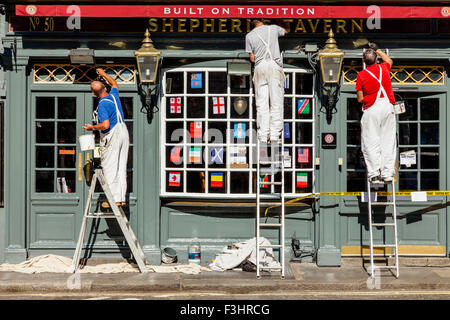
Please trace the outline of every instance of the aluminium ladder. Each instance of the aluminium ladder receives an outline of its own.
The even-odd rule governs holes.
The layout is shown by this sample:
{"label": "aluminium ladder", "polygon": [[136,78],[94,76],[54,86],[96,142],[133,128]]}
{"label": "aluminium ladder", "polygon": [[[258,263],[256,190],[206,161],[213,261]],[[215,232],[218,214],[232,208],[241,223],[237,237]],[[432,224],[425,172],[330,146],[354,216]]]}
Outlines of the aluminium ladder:
{"label": "aluminium ladder", "polygon": [[[89,195],[87,200],[81,227],[77,245],[72,262],[72,264],[69,270],[71,273],[75,273],[79,266],[81,253],[88,219],[93,219],[108,218],[116,219],[123,233],[134,258],[142,274],[147,272],[145,255],[136,237],[122,208],[117,206],[111,191],[105,179],[101,169],[96,169],[92,179],[92,182],[89,191]],[[93,197],[97,181],[99,182],[104,192],[112,210],[112,213],[94,212],[90,212]]]}
{"label": "aluminium ladder", "polygon": [[[370,245],[370,274],[372,278],[375,278],[375,269],[395,269],[395,277],[399,278],[398,244],[397,229],[397,213],[395,191],[395,184],[394,179],[390,182],[385,182],[382,184],[391,185],[392,193],[392,200],[384,202],[372,202],[371,191],[371,184],[368,178],[367,186],[368,186],[367,192],[368,204],[369,229]],[[374,244],[373,237],[373,227],[393,227],[393,233],[394,243],[386,244],[385,240],[383,244]],[[390,266],[388,265],[374,265],[374,248],[390,248],[391,252],[389,256],[392,256],[392,252],[394,250],[395,264]],[[372,206],[392,206],[392,222],[386,223],[373,223],[373,215]]]}
{"label": "aluminium ladder", "polygon": [[[256,207],[256,268],[257,276],[259,279],[261,269],[266,270],[279,270],[283,279],[285,275],[285,207],[284,164],[284,140],[282,137],[279,141],[264,143],[266,156],[261,160],[261,146],[259,140],[257,140],[257,168]],[[279,249],[280,267],[260,266],[260,250],[265,248]],[[264,245],[260,245],[260,232],[262,228],[279,228],[279,244]],[[260,207],[275,206],[281,206],[278,223],[261,223],[261,211],[266,212]],[[260,188],[264,185],[270,186],[271,194],[271,198],[275,198],[278,202],[275,201],[271,202],[261,201],[261,192]],[[261,175],[268,173],[269,181],[261,181]],[[281,186],[281,193],[274,193],[274,186]],[[280,182],[275,179],[277,173],[281,174]],[[271,153],[270,158],[268,157],[269,149],[269,145]],[[270,165],[270,167],[263,167],[266,165]]]}

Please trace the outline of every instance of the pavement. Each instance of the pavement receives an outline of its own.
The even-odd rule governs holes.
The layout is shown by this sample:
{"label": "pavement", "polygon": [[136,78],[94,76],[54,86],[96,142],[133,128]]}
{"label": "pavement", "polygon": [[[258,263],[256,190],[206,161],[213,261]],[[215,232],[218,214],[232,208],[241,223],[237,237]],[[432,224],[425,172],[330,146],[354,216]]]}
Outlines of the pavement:
{"label": "pavement", "polygon": [[367,260],[363,260],[359,258],[343,258],[341,267],[319,267],[314,263],[291,262],[287,264],[285,279],[281,279],[279,273],[274,272],[270,274],[263,272],[258,280],[255,272],[248,272],[237,270],[232,270],[223,272],[209,271],[195,275],[180,273],[128,273],[106,274],[79,273],[75,274],[49,273],[27,274],[15,272],[0,272],[0,296],[27,294],[63,293],[94,294],[130,293],[137,294],[160,293],[197,294],[202,293],[207,294],[271,294],[315,291],[328,292],[366,292],[381,291],[398,292],[411,290],[420,291],[434,291],[450,298],[450,258],[406,258],[400,260],[400,275],[398,279],[394,276],[390,270],[382,270],[375,280],[370,279],[366,270],[370,266]]}

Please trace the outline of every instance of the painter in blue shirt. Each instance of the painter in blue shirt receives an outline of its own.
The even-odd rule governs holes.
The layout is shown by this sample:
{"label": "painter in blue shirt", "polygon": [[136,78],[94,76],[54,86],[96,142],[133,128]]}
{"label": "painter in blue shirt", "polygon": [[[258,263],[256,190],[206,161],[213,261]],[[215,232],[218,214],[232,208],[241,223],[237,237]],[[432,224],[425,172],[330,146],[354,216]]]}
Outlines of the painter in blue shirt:
{"label": "painter in blue shirt", "polygon": [[[91,83],[91,91],[99,100],[97,109],[94,114],[97,124],[86,124],[83,128],[87,130],[100,130],[100,136],[101,166],[106,181],[109,186],[117,206],[124,206],[126,203],[125,199],[127,186],[127,166],[129,146],[129,133],[124,121],[124,116],[120,100],[117,82],[102,69],[99,68],[95,71],[110,84],[112,89],[108,95],[104,84],[98,80]],[[110,207],[109,201],[102,202],[102,207],[106,208]]]}

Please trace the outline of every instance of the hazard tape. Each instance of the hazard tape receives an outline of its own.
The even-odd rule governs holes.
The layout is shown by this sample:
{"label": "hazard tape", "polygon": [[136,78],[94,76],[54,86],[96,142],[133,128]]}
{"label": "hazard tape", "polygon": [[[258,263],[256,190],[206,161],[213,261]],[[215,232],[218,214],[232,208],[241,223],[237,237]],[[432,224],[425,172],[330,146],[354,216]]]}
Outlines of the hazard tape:
{"label": "hazard tape", "polygon": [[[312,193],[308,195],[302,197],[289,200],[284,203],[289,204],[309,198],[315,196],[360,196],[365,192],[322,192],[318,193]],[[450,196],[450,191],[425,191],[427,196]],[[420,191],[408,191],[404,192],[395,192],[395,196],[411,196],[411,193],[416,192],[422,192]],[[380,191],[370,193],[375,193],[379,196],[392,196],[392,192]],[[267,214],[268,210],[272,208],[278,207],[281,205],[275,205],[268,207],[265,211],[265,217]]]}

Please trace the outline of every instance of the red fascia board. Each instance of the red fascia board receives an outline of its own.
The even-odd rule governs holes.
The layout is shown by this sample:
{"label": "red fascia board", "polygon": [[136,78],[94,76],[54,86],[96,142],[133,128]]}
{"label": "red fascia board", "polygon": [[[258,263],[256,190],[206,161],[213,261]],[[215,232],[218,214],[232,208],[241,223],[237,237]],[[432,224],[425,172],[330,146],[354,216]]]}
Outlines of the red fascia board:
{"label": "red fascia board", "polygon": [[[120,18],[141,17],[166,18],[252,18],[256,17],[265,18],[367,18],[374,17],[374,11],[369,10],[370,6],[287,6],[273,5],[254,6],[220,5],[216,6],[206,5],[169,5],[165,6],[157,5],[16,5],[16,16],[37,16],[66,17],[70,16],[91,17],[116,17]],[[446,18],[450,16],[450,7],[378,6],[380,10],[379,18]]]}

